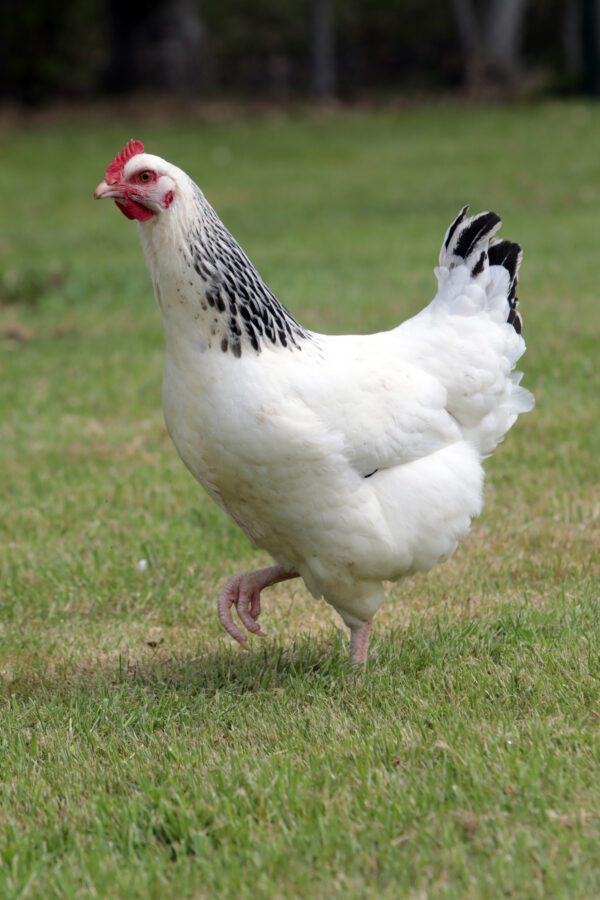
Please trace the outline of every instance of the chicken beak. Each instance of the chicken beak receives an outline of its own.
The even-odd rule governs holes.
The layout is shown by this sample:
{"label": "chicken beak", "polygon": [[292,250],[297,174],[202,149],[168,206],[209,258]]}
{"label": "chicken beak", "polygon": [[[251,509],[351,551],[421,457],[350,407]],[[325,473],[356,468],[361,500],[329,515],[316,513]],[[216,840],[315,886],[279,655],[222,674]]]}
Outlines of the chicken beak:
{"label": "chicken beak", "polygon": [[109,185],[104,179],[97,187],[94,192],[94,199],[114,198],[120,196],[121,192],[117,190],[115,185]]}

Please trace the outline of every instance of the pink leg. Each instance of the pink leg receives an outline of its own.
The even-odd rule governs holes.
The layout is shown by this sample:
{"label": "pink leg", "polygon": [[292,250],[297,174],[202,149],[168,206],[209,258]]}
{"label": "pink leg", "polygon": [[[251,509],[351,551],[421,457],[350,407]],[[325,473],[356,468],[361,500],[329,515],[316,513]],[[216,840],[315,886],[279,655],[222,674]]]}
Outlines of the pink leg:
{"label": "pink leg", "polygon": [[232,607],[235,606],[240,620],[248,631],[261,636],[265,636],[257,621],[260,611],[260,593],[262,589],[282,581],[296,577],[296,573],[287,571],[281,566],[276,565],[269,567],[241,574],[233,578],[226,586],[220,595],[218,601],[218,613],[220,622],[228,632],[244,649],[248,649],[248,637],[234,622],[232,616]]}
{"label": "pink leg", "polygon": [[357,629],[352,629],[350,639],[350,662],[353,667],[357,667],[361,664],[364,669],[366,665],[369,639],[369,635],[372,619]]}

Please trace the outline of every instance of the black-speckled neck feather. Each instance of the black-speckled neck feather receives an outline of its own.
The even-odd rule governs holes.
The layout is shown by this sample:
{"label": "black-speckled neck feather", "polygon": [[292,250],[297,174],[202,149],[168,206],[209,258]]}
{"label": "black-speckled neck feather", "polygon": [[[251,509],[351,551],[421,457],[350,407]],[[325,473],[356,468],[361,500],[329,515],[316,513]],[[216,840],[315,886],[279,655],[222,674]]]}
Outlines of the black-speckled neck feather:
{"label": "black-speckled neck feather", "polygon": [[310,339],[310,335],[295,319],[273,294],[240,246],[223,224],[200,190],[195,184],[195,201],[200,213],[187,235],[184,253],[189,256],[187,260],[201,280],[203,289],[198,300],[205,309],[211,307],[221,318],[220,347],[223,352],[229,352],[239,358],[245,348],[259,354],[265,342],[292,350],[300,350],[304,341]]}

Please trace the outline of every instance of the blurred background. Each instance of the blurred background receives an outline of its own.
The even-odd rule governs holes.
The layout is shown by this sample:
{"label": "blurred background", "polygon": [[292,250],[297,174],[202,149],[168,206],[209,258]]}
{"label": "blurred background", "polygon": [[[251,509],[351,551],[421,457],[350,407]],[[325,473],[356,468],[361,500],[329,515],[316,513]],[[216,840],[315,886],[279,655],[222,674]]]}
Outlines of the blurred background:
{"label": "blurred background", "polygon": [[58,100],[80,101],[146,91],[181,98],[258,97],[278,101],[309,96],[355,102],[377,93],[461,91],[486,97],[598,92],[598,0],[331,0],[82,0],[27,0],[4,0],[0,17],[0,100],[31,106]]}

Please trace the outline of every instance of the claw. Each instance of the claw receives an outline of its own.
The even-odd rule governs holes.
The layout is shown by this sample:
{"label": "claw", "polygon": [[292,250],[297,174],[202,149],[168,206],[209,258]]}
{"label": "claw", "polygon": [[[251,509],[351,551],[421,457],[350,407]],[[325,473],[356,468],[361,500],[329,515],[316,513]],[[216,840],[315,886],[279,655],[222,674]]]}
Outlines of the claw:
{"label": "claw", "polygon": [[260,614],[260,593],[263,588],[292,577],[296,577],[295,573],[290,572],[277,565],[267,568],[239,575],[231,579],[219,596],[217,605],[219,620],[228,633],[238,642],[243,649],[249,649],[247,636],[240,629],[233,619],[232,614],[232,607],[236,608],[237,614],[243,626],[251,633],[261,637],[268,637],[256,620]]}
{"label": "claw", "polygon": [[227,585],[221,594],[218,601],[218,611],[220,622],[232,637],[246,649],[249,649],[247,636],[240,629],[233,620],[232,613],[232,607],[236,608],[240,621],[249,632],[265,636],[256,620],[260,610],[259,594],[260,590],[253,577],[256,573],[246,573],[232,579]]}

